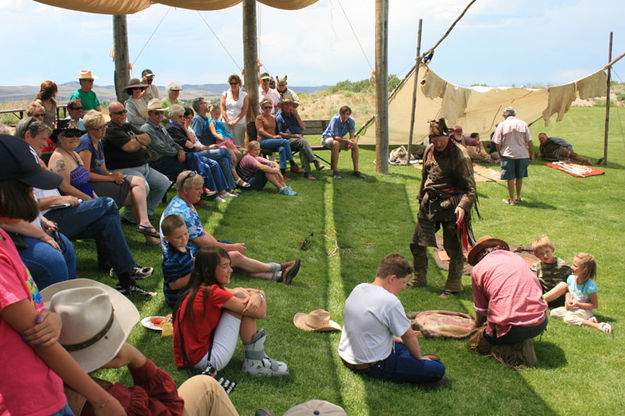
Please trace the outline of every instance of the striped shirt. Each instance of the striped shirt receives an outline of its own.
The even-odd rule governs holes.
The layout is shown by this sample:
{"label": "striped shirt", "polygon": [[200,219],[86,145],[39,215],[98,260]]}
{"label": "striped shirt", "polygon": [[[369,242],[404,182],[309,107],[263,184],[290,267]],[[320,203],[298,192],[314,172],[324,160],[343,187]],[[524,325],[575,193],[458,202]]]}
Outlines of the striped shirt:
{"label": "striped shirt", "polygon": [[168,284],[178,279],[188,274],[192,271],[194,263],[194,259],[191,253],[191,245],[187,244],[185,252],[180,251],[166,242],[166,247],[164,252],[162,265],[164,281],[163,283],[163,287],[166,303],[171,307],[175,307],[182,289],[171,289]]}

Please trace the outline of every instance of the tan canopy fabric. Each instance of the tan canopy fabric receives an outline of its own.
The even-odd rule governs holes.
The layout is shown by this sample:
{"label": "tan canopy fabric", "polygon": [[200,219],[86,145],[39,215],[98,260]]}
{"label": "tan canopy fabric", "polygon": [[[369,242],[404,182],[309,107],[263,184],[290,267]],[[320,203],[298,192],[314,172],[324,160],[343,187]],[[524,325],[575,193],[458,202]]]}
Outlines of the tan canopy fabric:
{"label": "tan canopy fabric", "polygon": [[[546,89],[503,88],[474,87],[466,88],[454,85],[442,79],[426,66],[422,65],[419,72],[420,80],[425,82],[417,88],[417,102],[414,127],[413,143],[421,143],[428,134],[428,121],[444,117],[451,128],[455,124],[461,125],[465,133],[478,132],[482,138],[488,138],[497,123],[501,121],[503,109],[508,106],[514,106],[518,117],[531,123],[540,117],[548,102],[548,94]],[[389,145],[408,144],[410,118],[414,81],[414,67],[389,98]],[[360,144],[375,144],[375,121],[371,119],[366,129],[358,139]],[[425,93],[433,97],[428,98]]]}
{"label": "tan canopy fabric", "polygon": [[[545,89],[511,88],[505,87],[460,87],[441,78],[426,65],[422,64],[419,71],[419,85],[417,89],[417,101],[414,128],[413,143],[421,143],[428,134],[428,120],[445,118],[449,127],[456,125],[462,126],[465,134],[478,132],[483,140],[488,138],[498,122],[503,121],[502,112],[505,107],[512,106],[516,111],[517,117],[529,123],[533,122],[542,117],[546,124],[553,114],[558,113],[557,121],[561,121],[577,94],[584,98],[592,98],[605,94],[606,75],[603,69],[574,82]],[[389,97],[389,145],[408,144],[415,69],[414,67]],[[371,118],[364,126],[359,137],[359,144],[375,144],[375,119]]]}
{"label": "tan canopy fabric", "polygon": [[[35,0],[41,3],[57,7],[85,12],[116,15],[129,14],[133,14],[149,7],[153,4],[158,3],[174,7],[198,10],[215,10],[229,8],[241,2],[242,0],[156,0],[148,0]],[[319,0],[256,0],[266,5],[276,8],[287,10],[294,10],[306,7],[318,1]]]}

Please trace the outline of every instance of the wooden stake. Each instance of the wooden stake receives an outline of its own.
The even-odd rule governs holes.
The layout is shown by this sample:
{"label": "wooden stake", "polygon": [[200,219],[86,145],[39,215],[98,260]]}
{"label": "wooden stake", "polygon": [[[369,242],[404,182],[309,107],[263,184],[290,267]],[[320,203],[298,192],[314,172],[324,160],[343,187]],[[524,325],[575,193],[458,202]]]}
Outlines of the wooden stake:
{"label": "wooden stake", "polygon": [[419,19],[417,41],[416,62],[413,81],[414,80],[412,101],[411,112],[411,116],[409,132],[408,154],[408,158],[405,164],[409,165],[412,152],[412,145],[414,129],[417,94],[417,89],[419,81],[419,69],[421,61],[420,52],[421,45],[422,23],[422,19]]}
{"label": "wooden stake", "polygon": [[127,28],[127,24],[126,15],[113,15],[113,22],[114,49],[115,63],[115,68],[114,81],[117,99],[119,102],[124,103],[128,96],[125,89],[129,82],[129,60]]}
{"label": "wooden stake", "polygon": [[[604,131],[604,149],[603,164],[607,166],[608,140],[609,123],[610,101],[610,93],[611,71],[611,64],[607,69],[606,106],[605,126]],[[613,32],[610,32],[609,43],[609,55],[608,62],[611,62],[612,58]]]}
{"label": "wooden stake", "polygon": [[375,8],[376,12],[375,41],[376,61],[375,87],[376,89],[376,173],[388,174],[388,157],[389,151],[388,147],[389,143],[388,130],[388,62],[387,58],[388,52],[388,0],[376,0]]}
{"label": "wooden stake", "polygon": [[[258,81],[257,58],[257,35],[256,12],[256,0],[244,0],[242,9],[243,19],[243,33],[244,55],[244,78],[245,90],[248,96],[248,109],[246,117],[247,123],[254,122],[257,115],[258,101]],[[248,138],[251,140],[256,138]]]}

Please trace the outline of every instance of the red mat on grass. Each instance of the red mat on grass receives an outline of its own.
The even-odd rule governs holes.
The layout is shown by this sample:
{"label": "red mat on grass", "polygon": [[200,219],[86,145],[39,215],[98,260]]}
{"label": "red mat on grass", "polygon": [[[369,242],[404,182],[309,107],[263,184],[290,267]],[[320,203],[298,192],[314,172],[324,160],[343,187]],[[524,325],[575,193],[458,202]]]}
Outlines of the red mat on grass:
{"label": "red mat on grass", "polygon": [[545,163],[546,166],[556,169],[569,174],[576,177],[586,177],[590,176],[601,175],[605,173],[605,172],[599,169],[589,166],[576,164],[576,163],[558,161],[558,162],[549,163]]}

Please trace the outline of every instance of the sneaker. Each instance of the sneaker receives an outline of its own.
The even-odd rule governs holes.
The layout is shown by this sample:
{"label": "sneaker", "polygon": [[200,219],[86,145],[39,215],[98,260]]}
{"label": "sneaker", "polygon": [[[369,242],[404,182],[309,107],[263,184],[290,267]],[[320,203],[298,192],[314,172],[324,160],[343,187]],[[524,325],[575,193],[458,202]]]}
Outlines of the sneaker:
{"label": "sneaker", "polygon": [[224,199],[220,196],[216,196],[214,199],[216,202],[224,203],[227,201]]}
{"label": "sneaker", "polygon": [[143,296],[148,297],[153,297],[158,296],[156,292],[149,291],[142,288],[133,283],[127,287],[122,287],[120,284],[116,285],[116,289],[121,293],[126,296],[134,294]]}
{"label": "sneaker", "polygon": [[366,176],[359,171],[354,171],[353,174],[354,177],[361,179],[366,179]]}
{"label": "sneaker", "polygon": [[[154,269],[151,267],[144,267],[139,265],[135,265],[132,269],[130,273],[132,280],[143,280],[153,275]],[[114,279],[118,279],[118,275],[116,271],[111,267],[109,274],[110,277]]]}
{"label": "sneaker", "polygon": [[282,272],[282,282],[286,284],[286,285],[290,285],[295,276],[298,274],[301,264],[300,258],[295,260],[291,261],[281,264]]}
{"label": "sneaker", "polygon": [[289,373],[288,366],[283,362],[272,359],[265,355],[263,359],[258,360],[248,359],[244,359],[242,367],[242,371],[256,376],[266,376],[271,377],[288,375]]}
{"label": "sneaker", "polygon": [[335,179],[342,179],[342,176],[341,176],[339,171],[334,171],[332,176],[334,180]]}
{"label": "sneaker", "polygon": [[294,191],[288,186],[284,186],[286,187],[281,188],[278,193],[279,193],[286,196],[296,196],[297,194],[298,193]]}
{"label": "sneaker", "polygon": [[308,173],[304,173],[304,178],[309,180],[311,181],[315,181],[316,179],[311,173],[307,172]]}
{"label": "sneaker", "polygon": [[225,193],[220,195],[220,197],[225,198],[234,198],[239,196],[237,194],[226,191]]}

